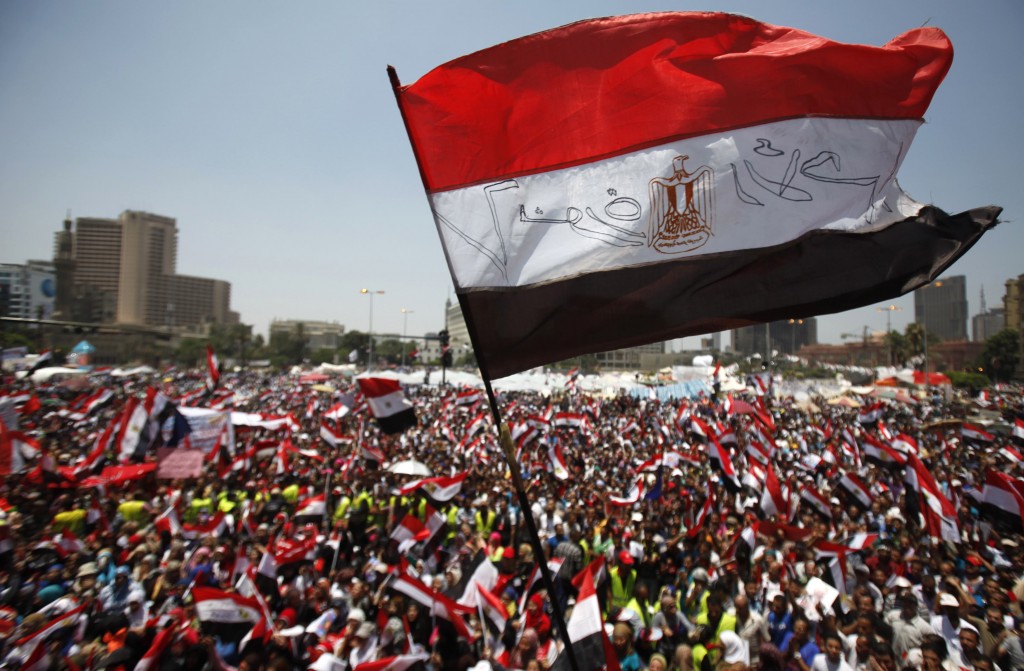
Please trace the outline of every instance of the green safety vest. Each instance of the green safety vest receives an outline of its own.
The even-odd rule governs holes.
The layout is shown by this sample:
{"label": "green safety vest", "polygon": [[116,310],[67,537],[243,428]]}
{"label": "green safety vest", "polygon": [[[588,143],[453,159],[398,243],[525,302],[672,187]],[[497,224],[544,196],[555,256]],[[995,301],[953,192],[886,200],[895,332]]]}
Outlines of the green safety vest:
{"label": "green safety vest", "polygon": [[487,511],[489,517],[486,521],[479,511],[475,513],[476,527],[477,534],[489,534],[494,524],[497,514],[492,511]]}
{"label": "green safety vest", "polygon": [[615,608],[624,609],[632,597],[636,576],[635,572],[627,569],[628,572],[625,585],[623,585],[620,573],[621,570],[619,566],[614,566],[608,571],[611,584],[611,593],[610,605]]}

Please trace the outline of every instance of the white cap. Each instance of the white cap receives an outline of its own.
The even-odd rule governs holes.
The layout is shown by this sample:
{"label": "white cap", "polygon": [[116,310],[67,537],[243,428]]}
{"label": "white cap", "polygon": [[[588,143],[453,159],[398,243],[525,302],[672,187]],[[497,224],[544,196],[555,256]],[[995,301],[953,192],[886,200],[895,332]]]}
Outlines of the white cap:
{"label": "white cap", "polygon": [[939,606],[946,606],[959,607],[960,603],[956,596],[948,592],[944,592],[940,594],[939,601]]}

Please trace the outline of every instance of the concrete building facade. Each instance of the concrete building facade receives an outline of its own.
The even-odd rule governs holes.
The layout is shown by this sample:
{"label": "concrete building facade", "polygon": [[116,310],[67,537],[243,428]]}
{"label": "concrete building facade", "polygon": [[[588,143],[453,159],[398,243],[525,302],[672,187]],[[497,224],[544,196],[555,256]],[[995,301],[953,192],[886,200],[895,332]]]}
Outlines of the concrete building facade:
{"label": "concrete building facade", "polygon": [[337,349],[340,345],[341,338],[345,332],[345,326],[339,323],[311,320],[281,319],[274,319],[271,323],[269,332],[272,339],[275,334],[284,334],[293,335],[297,333],[301,327],[307,347],[310,351],[320,349]]}
{"label": "concrete building facade", "polygon": [[53,316],[56,292],[56,274],[53,264],[48,261],[29,261],[24,264],[0,264],[0,316],[28,319],[49,319]]}
{"label": "concrete building facade", "polygon": [[69,218],[55,237],[54,260],[57,276],[57,312],[63,318],[77,321],[190,330],[210,324],[238,323],[238,314],[230,310],[230,282],[176,274],[178,232],[175,219],[151,213],[127,210],[115,219],[81,217],[73,221]]}

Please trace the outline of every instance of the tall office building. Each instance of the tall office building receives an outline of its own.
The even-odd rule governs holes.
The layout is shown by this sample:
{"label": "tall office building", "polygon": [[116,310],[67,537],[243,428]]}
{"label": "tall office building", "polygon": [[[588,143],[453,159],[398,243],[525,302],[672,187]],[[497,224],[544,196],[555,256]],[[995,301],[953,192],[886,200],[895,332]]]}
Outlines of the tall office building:
{"label": "tall office building", "polygon": [[804,319],[779,320],[767,324],[753,325],[732,330],[732,348],[735,353],[749,356],[756,353],[766,358],[771,351],[788,354],[795,354],[802,346],[817,344],[817,332],[816,317]]}
{"label": "tall office building", "polygon": [[64,229],[55,235],[54,264],[57,269],[58,310],[63,317],[81,321],[175,328],[186,328],[208,323],[237,323],[238,315],[230,310],[230,284],[224,281],[176,274],[177,250],[177,229],[175,219],[145,212],[125,211],[116,219],[78,218],[72,227],[70,219],[64,222]]}
{"label": "tall office building", "polygon": [[122,232],[117,319],[118,323],[140,325],[168,325],[168,314],[176,309],[172,297],[172,287],[176,268],[177,246],[177,232],[175,219],[142,212],[126,211],[119,218]]}
{"label": "tall office building", "polygon": [[962,341],[968,339],[967,332],[968,307],[966,295],[966,276],[952,276],[939,279],[914,291],[915,322],[923,326],[927,334],[935,336],[944,341]]}

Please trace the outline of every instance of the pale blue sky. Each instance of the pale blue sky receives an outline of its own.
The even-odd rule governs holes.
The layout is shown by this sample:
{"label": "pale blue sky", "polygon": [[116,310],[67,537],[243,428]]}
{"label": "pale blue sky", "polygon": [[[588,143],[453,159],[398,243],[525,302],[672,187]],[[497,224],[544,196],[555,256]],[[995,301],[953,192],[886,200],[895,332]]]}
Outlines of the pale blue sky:
{"label": "pale blue sky", "polygon": [[[452,285],[384,67],[392,63],[406,84],[447,60],[516,37],[589,17],[662,10],[722,10],[813,32],[835,40],[880,45],[905,30],[927,23],[947,31],[956,51],[953,68],[939,91],[900,173],[900,184],[914,197],[952,211],[993,203],[1004,206],[1006,223],[986,235],[948,274],[966,274],[971,314],[977,311],[982,286],[990,306],[1000,304],[1005,279],[1024,273],[1024,230],[1016,221],[1024,204],[1021,182],[1024,3],[1009,0],[977,3],[920,1],[836,3],[803,1],[678,3],[604,0],[505,3],[455,0],[428,2],[170,2],[7,0],[0,9],[0,263],[50,257],[53,237],[68,208],[74,216],[114,217],[124,209],[141,209],[177,218],[179,229],[179,272],[224,279],[233,283],[233,308],[263,333],[273,317],[338,320],[351,329],[367,330],[369,306],[359,287],[386,290],[374,303],[374,331],[402,332],[402,307],[415,311],[407,317],[409,334],[438,330]],[[819,340],[839,343],[840,333],[884,329],[885,315],[870,307],[819,319]],[[913,318],[912,297],[897,298],[892,326],[900,328]]]}

